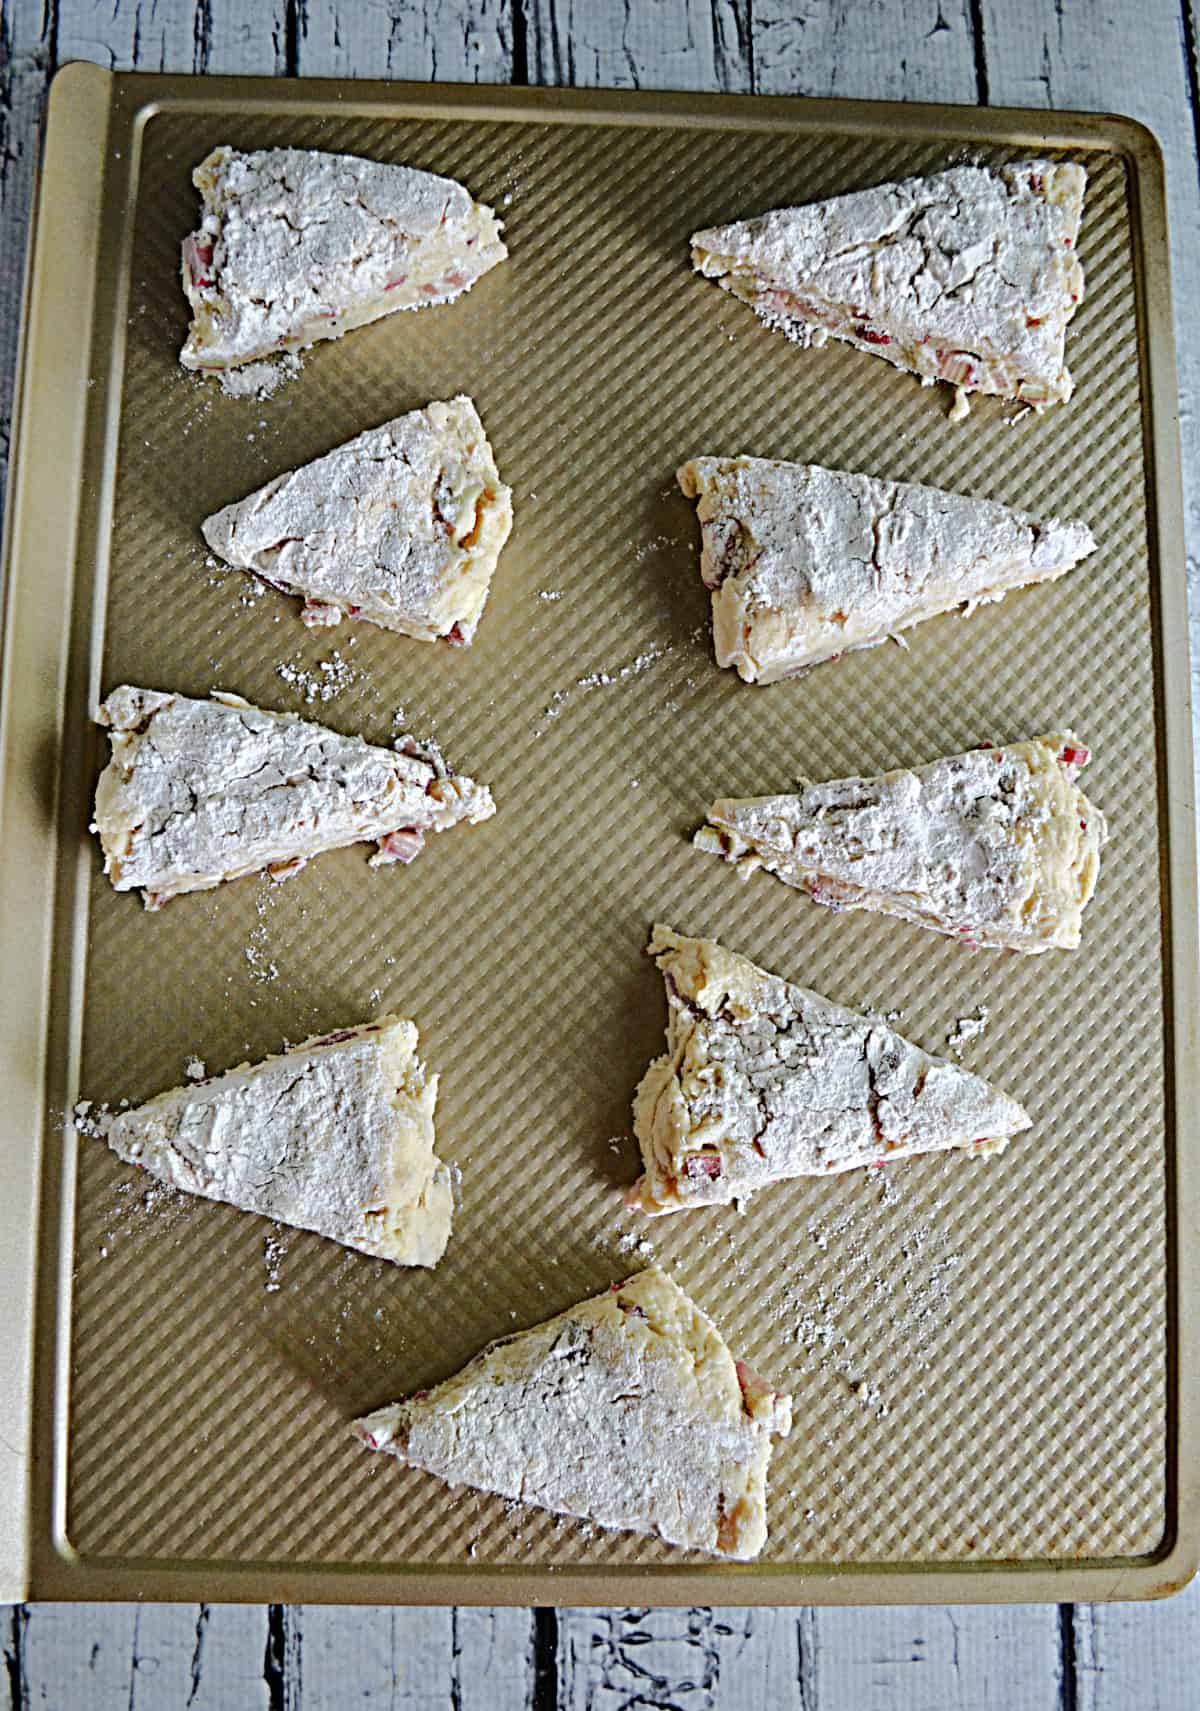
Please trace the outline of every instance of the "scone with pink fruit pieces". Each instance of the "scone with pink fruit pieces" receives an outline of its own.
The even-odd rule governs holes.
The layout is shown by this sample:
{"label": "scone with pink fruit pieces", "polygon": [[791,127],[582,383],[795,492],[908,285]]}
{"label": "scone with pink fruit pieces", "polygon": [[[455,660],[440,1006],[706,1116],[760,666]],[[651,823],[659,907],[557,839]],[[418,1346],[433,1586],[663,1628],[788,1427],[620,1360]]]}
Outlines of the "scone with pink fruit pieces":
{"label": "scone with pink fruit pieces", "polygon": [[308,625],[335,625],[345,616],[361,618],[414,638],[470,644],[488,595],[494,568],[512,527],[511,490],[501,481],[484,427],[472,400],[461,395],[448,402],[434,402],[366,432],[207,518],[201,526],[206,542],[224,561],[305,602],[300,615]]}
{"label": "scone with pink fruit pieces", "polygon": [[403,1265],[432,1266],[441,1258],[451,1230],[452,1198],[449,1168],[434,1156],[434,1113],[439,1078],[427,1075],[417,1056],[418,1034],[413,1022],[390,1015],[306,1041],[280,1055],[160,1094],[137,1108],[93,1115],[90,1104],[77,1108],[77,1126],[104,1139],[119,1157],[178,1189],[319,1234],[353,1249]]}
{"label": "scone with pink fruit pieces", "polygon": [[763,321],[802,344],[821,344],[831,335],[921,378],[924,385],[942,379],[957,388],[954,416],[967,414],[967,393],[978,392],[1040,405],[1068,400],[1073,384],[1065,362],[1066,329],[1084,294],[1083,272],[1076,253],[1086,182],[1083,167],[1035,159],[998,167],[964,165],[700,231],[691,238],[693,267],[753,308]]}
{"label": "scone with pink fruit pieces", "polygon": [[1058,578],[1096,548],[1091,532],[1083,523],[1036,518],[1006,505],[928,487],[797,463],[743,457],[700,457],[682,466],[676,478],[684,494],[697,499],[702,535],[701,576],[711,592],[714,646],[718,665],[735,667],[743,681],[770,684],[848,651],[874,646],[924,620],[960,607],[967,614],[1016,588]]}
{"label": "scone with pink fruit pieces", "polygon": [[186,368],[219,370],[314,345],[394,312],[452,302],[508,255],[493,210],[475,201],[460,182],[421,170],[352,156],[294,149],[241,152],[223,145],[213,150],[192,173],[204,203],[199,228],[182,243],[182,281],[194,317],[179,359]]}
{"label": "scone with pink fruit pieces", "polygon": [[312,856],[361,841],[379,843],[370,865],[411,861],[421,852],[426,833],[489,818],[496,810],[488,788],[450,772],[435,747],[403,737],[389,750],[298,717],[260,710],[238,696],[216,691],[208,700],[122,685],[100,706],[97,721],[109,730],[112,758],[97,783],[93,829],[99,835],[108,876],[117,891],[141,889],[146,908],[155,910],[180,893],[204,890],[264,869],[277,879],[297,873]]}
{"label": "scone with pink fruit pieces", "polygon": [[774,1440],[790,1431],[792,1404],[732,1355],[713,1323],[662,1270],[652,1267],[539,1325],[490,1344],[453,1378],[356,1421],[355,1430],[364,1443],[454,1485],[464,1485],[610,1528],[658,1536],[670,1544],[735,1559],[754,1558],[766,1542],[766,1478]]}
{"label": "scone with pink fruit pieces", "polygon": [[1107,827],[1104,816],[1076,785],[1076,777],[1091,755],[1074,734],[1065,731],[999,747],[991,745],[876,777],[851,777],[806,785],[798,794],[714,801],[694,841],[697,847],[735,863],[743,877],[760,868],[831,908],[876,911],[959,938],[974,946],[1034,953],[1079,946],[1083,911],[1094,894]]}
{"label": "scone with pink fruit pieces", "polygon": [[887,1163],[921,1153],[965,1149],[977,1156],[1001,1151],[1011,1136],[1031,1126],[1022,1106],[978,1076],[922,1050],[888,1026],[768,972],[711,940],[688,938],[656,925],[648,947],[664,976],[668,1001],[667,1052],[650,1065],[634,1097],[634,1126],[645,1166],[630,1203],[653,1215],[747,1200],[756,1189],[788,1178],[823,1175]]}

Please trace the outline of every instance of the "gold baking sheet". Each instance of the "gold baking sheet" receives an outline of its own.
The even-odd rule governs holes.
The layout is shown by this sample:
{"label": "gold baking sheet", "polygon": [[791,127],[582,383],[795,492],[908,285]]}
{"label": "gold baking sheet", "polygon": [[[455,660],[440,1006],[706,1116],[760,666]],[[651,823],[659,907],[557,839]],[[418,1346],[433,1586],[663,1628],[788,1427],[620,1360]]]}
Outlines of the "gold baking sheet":
{"label": "gold baking sheet", "polygon": [[[7,692],[7,866],[5,1150],[39,1167],[37,1335],[26,1539],[34,1595],[571,1602],[787,1602],[1152,1595],[1186,1579],[1195,1557],[1195,1464],[1180,1234],[1192,1204],[1185,1143],[1194,1142],[1195,906],[1182,552],[1161,168],[1149,135],[1125,120],[856,104],[132,77],[73,67],[55,83],[41,197],[12,525]],[[638,1268],[652,1252],[713,1315],[733,1348],[795,1397],[796,1427],[771,1466],[769,1546],[758,1564],[735,1568],[459,1490],[360,1451],[345,1428],[353,1414],[446,1376],[490,1338],[534,1322]],[[636,1170],[629,1097],[664,1034],[662,981],[642,952],[654,919],[725,943],[845,1004],[876,1007],[932,1051],[982,1002],[990,1021],[962,1059],[1024,1101],[1036,1124],[991,1165],[943,1158],[762,1192],[749,1207],[647,1222],[622,1205]],[[693,228],[968,158],[1003,162],[1035,149],[1084,162],[1090,177],[1080,249],[1089,285],[1068,342],[1076,399],[1042,417],[978,400],[965,426],[946,421],[946,396],[845,348],[800,352],[687,268]],[[788,788],[794,778],[872,771],[1071,723],[1096,753],[1084,782],[1113,827],[1081,951],[1031,959],[980,953],[890,920],[827,913],[760,875],[748,885],[687,843],[710,798]],[[747,451],[924,480],[1091,522],[1101,550],[1071,577],[767,690],[714,667],[693,511],[671,479],[687,455]],[[361,848],[325,856],[284,887],[249,880],[151,914],[107,886],[86,822],[106,744],[86,718],[100,695],[125,680],[201,694],[216,685],[384,743],[403,725],[495,790],[496,819],[434,840],[414,868],[371,872]],[[462,1170],[454,1235],[437,1271],[404,1271],[149,1182],[64,1123],[74,1099],[137,1101],[180,1080],[194,1055],[213,1071],[388,1007],[414,1017],[441,1088],[438,1150]],[[512,257],[452,308],[395,317],[316,350],[270,399],[233,399],[176,364],[187,320],[177,250],[196,213],[190,169],[217,142],[355,151],[455,175],[504,217]],[[369,425],[464,389],[478,401],[517,515],[475,646],[455,652],[356,626],[309,634],[289,602],[209,562],[196,525],[207,513]]]}

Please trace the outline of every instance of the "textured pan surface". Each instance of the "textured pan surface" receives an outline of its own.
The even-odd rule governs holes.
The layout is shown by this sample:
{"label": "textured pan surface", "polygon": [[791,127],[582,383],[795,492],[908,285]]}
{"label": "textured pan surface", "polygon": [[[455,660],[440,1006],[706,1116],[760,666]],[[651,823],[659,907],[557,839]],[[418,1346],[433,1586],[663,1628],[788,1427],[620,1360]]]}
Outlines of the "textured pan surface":
{"label": "textured pan surface", "polygon": [[[794,1396],[796,1427],[772,1464],[768,1564],[956,1564],[1150,1553],[1167,1518],[1164,1023],[1151,600],[1128,190],[1120,157],[1085,151],[1090,178],[1080,249],[1089,284],[1067,346],[1077,395],[1041,418],[984,400],[961,427],[945,420],[946,396],[844,347],[800,352],[687,268],[687,236],[696,227],[946,164],[963,153],[942,142],[832,132],[366,119],[257,109],[232,121],[198,103],[148,120],[137,182],[120,423],[101,679],[204,692],[214,685],[386,742],[396,716],[496,793],[497,818],[433,841],[411,870],[368,871],[362,849],[326,856],[281,889],[250,880],[148,916],[91,870],[80,1095],[137,1101],[180,1080],[193,1053],[213,1071],[388,1007],[418,1020],[427,1064],[442,1074],[437,1150],[463,1171],[454,1237],[437,1271],[408,1273],[221,1207],[171,1196],[88,1142],[78,1152],[65,1533],[84,1557],[365,1565],[678,1563],[668,1550],[459,1491],[361,1452],[345,1429],[350,1416],[447,1375],[490,1338],[538,1320],[643,1265],[649,1248],[714,1316],[734,1350]],[[961,1060],[1023,1101],[1036,1124],[992,1164],[937,1160],[762,1192],[750,1207],[647,1223],[622,1207],[636,1168],[628,1102],[666,1021],[660,978],[642,951],[653,919],[726,944],[844,1004],[876,1006],[930,1051],[983,1002],[991,1019]],[[794,778],[872,771],[1067,724],[1095,750],[1084,782],[1114,828],[1081,951],[1029,959],[979,953],[883,918],[832,915],[760,875],[748,885],[686,842],[711,797],[787,789]],[[693,508],[672,486],[677,464],[702,452],[790,457],[948,486],[1091,523],[1101,547],[1080,571],[1044,587],[770,689],[749,688],[713,665]],[[454,307],[394,317],[308,354],[301,374],[265,401],[231,399],[176,366],[187,318],[176,261],[196,208],[189,170],[217,142],[345,149],[455,175],[503,215],[512,257]],[[306,633],[291,602],[207,563],[197,524],[213,510],[366,427],[462,389],[477,401],[516,506],[516,526],[471,650],[434,648],[362,626]],[[337,653],[350,680],[330,700],[307,702],[280,666],[316,675]]]}

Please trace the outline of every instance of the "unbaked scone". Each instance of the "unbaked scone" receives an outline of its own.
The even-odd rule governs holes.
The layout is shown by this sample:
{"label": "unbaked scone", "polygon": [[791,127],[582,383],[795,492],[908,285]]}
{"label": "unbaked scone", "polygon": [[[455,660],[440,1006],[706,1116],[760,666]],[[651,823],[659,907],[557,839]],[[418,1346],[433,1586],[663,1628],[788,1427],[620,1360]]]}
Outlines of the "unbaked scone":
{"label": "unbaked scone", "polygon": [[809,784],[798,794],[714,801],[695,846],[736,863],[743,877],[760,867],[833,909],[861,908],[887,914],[986,947],[1036,953],[1079,945],[1083,910],[1095,892],[1106,820],[1074,782],[1090,751],[1067,731],[999,747],[988,745],[909,770]]}
{"label": "unbaked scone", "polygon": [[224,145],[213,150],[192,173],[203,202],[200,227],[182,243],[182,281],[194,317],[179,360],[190,369],[225,369],[284,352],[300,350],[396,311],[451,302],[508,255],[493,210],[475,201],[459,182],[417,169],[344,155],[294,149],[240,152]]}
{"label": "unbaked scone", "polygon": [[1001,1151],[1011,1136],[1031,1126],[1021,1105],[976,1075],[923,1051],[888,1026],[774,975],[711,940],[684,937],[655,925],[648,948],[664,975],[669,1009],[666,1054],[651,1063],[634,1097],[634,1130],[642,1152],[644,1171],[630,1202],[651,1215],[746,1200],[754,1190],[773,1181],[845,1171],[933,1151],[965,1148],[978,1155]]}
{"label": "unbaked scone", "polygon": [[611,1528],[658,1536],[671,1544],[742,1560],[758,1555],[766,1540],[766,1479],[773,1438],[789,1433],[792,1404],[733,1357],[713,1323],[662,1270],[652,1267],[542,1324],[494,1342],[453,1377],[433,1389],[378,1410],[354,1424],[361,1441],[454,1484],[463,1484]]}
{"label": "unbaked scone", "polygon": [[1075,252],[1087,173],[1078,165],[1029,160],[1002,167],[960,166],[926,177],[916,177],[698,232],[691,238],[693,267],[754,308],[762,320],[800,343],[822,343],[830,334],[920,377],[925,385],[943,379],[958,388],[955,415],[966,414],[966,393],[980,392],[1039,405],[1069,399],[1073,384],[1064,360],[1066,328],[1084,294],[1083,272]]}
{"label": "unbaked scone", "polygon": [[684,464],[676,478],[685,495],[697,499],[702,535],[701,575],[712,596],[714,646],[718,665],[735,667],[743,681],[769,684],[847,651],[872,646],[917,623],[962,605],[967,613],[1019,586],[1057,578],[1094,550],[1096,541],[1084,523],[1038,520],[1007,506],[933,488],[808,465],[744,457],[702,457]]}
{"label": "unbaked scone", "polygon": [[379,841],[370,865],[411,861],[421,850],[426,832],[489,818],[496,810],[488,788],[450,773],[435,750],[424,750],[410,738],[399,738],[394,752],[291,715],[262,711],[236,695],[216,691],[208,700],[122,685],[101,705],[96,719],[109,730],[112,758],[97,783],[94,825],[104,851],[106,872],[117,891],[141,888],[147,909],[157,909],[178,894],[205,889],[267,868],[278,879],[293,874],[316,854],[362,841]]}
{"label": "unbaked scone", "polygon": [[412,1022],[387,1014],[380,1019],[312,1039],[275,1057],[161,1094],[138,1108],[94,1116],[82,1107],[77,1120],[86,1132],[99,1134],[122,1160],[139,1166],[175,1188],[325,1236],[348,1247],[404,1265],[433,1266],[442,1257],[451,1230],[452,1196],[448,1167],[434,1156],[437,1075],[428,1076],[417,1056],[418,1030]]}
{"label": "unbaked scone", "polygon": [[460,395],[449,402],[435,402],[368,431],[207,518],[201,526],[205,541],[223,560],[306,602],[300,616],[311,625],[336,624],[347,614],[420,639],[470,643],[486,601],[493,571],[512,526],[511,490],[501,481],[484,428],[472,400]]}

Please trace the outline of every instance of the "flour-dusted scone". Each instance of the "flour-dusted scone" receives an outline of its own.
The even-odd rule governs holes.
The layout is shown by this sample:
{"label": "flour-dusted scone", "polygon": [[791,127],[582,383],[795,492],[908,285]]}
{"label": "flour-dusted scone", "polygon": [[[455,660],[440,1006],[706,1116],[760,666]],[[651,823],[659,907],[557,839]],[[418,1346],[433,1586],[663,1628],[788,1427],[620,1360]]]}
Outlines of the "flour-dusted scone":
{"label": "flour-dusted scone", "polygon": [[676,478],[685,495],[697,499],[702,535],[701,575],[712,596],[714,646],[719,666],[734,666],[745,682],[772,683],[846,651],[871,646],[927,618],[963,605],[967,612],[1018,587],[1059,577],[1096,548],[1085,524],[1036,519],[1006,506],[928,487],[807,465],[744,457],[702,457],[684,464]]}
{"label": "flour-dusted scone", "polygon": [[179,360],[191,369],[225,369],[332,338],[395,311],[451,302],[508,255],[493,210],[475,201],[460,182],[423,171],[346,155],[289,149],[242,153],[225,146],[214,149],[195,170],[192,179],[204,202],[200,226],[182,245],[182,280],[194,317]]}
{"label": "flour-dusted scone", "polygon": [[645,1165],[631,1202],[652,1215],[744,1200],[767,1183],[803,1176],[819,1176],[934,1151],[966,1148],[977,1154],[999,1152],[1012,1135],[1031,1126],[1021,1105],[974,1074],[925,1052],[888,1026],[769,973],[711,940],[684,937],[655,925],[649,947],[664,975],[669,1009],[666,1053],[651,1064],[636,1092],[633,1123]]}
{"label": "flour-dusted scone", "polygon": [[439,1078],[427,1075],[417,1056],[418,1032],[413,1022],[390,1016],[312,1039],[283,1054],[163,1093],[140,1107],[87,1119],[85,1128],[99,1133],[118,1156],[179,1189],[317,1233],[365,1253],[404,1265],[433,1266],[442,1256],[451,1230],[452,1196],[448,1167],[435,1157],[434,1113]]}
{"label": "flour-dusted scone", "polygon": [[1104,817],[1074,782],[1090,751],[1068,731],[999,747],[986,746],[908,770],[808,784],[799,794],[716,801],[694,840],[698,848],[736,862],[743,876],[760,867],[833,909],[859,908],[885,913],[981,946],[1033,953],[1079,945],[1083,910],[1095,892],[1106,829]]}
{"label": "flour-dusted scone", "polygon": [[262,711],[235,695],[216,692],[207,700],[122,685],[101,705],[97,717],[110,733],[111,758],[97,785],[94,824],[105,855],[105,870],[117,891],[141,888],[147,909],[156,909],[180,893],[203,890],[264,869],[281,878],[299,870],[311,856],[360,841],[379,841],[370,865],[415,859],[427,832],[488,818],[496,811],[488,788],[450,773],[435,751],[426,752],[410,738],[400,738],[394,752],[290,715]]}
{"label": "flour-dusted scone", "polygon": [[1083,273],[1075,252],[1087,175],[1078,165],[1031,160],[998,168],[963,166],[802,206],[772,210],[756,218],[698,232],[691,237],[693,267],[751,306],[765,322],[802,343],[821,343],[830,334],[922,378],[923,384],[945,379],[958,389],[955,415],[966,414],[966,393],[976,391],[1040,405],[1069,399],[1073,384],[1064,360],[1066,328],[1084,293]]}
{"label": "flour-dusted scone", "polygon": [[301,615],[308,624],[336,624],[347,614],[420,639],[470,643],[482,612],[494,569],[512,526],[511,490],[501,481],[482,422],[471,399],[461,395],[448,402],[435,402],[363,433],[313,462],[286,474],[203,522],[204,540],[223,560],[306,602]]}
{"label": "flour-dusted scone", "polygon": [[535,1327],[494,1342],[447,1382],[356,1421],[355,1430],[365,1444],[439,1477],[613,1528],[660,1536],[669,1543],[733,1558],[755,1557],[766,1541],[766,1478],[774,1437],[788,1435],[792,1404],[734,1358],[710,1319],[660,1269],[653,1267]]}

